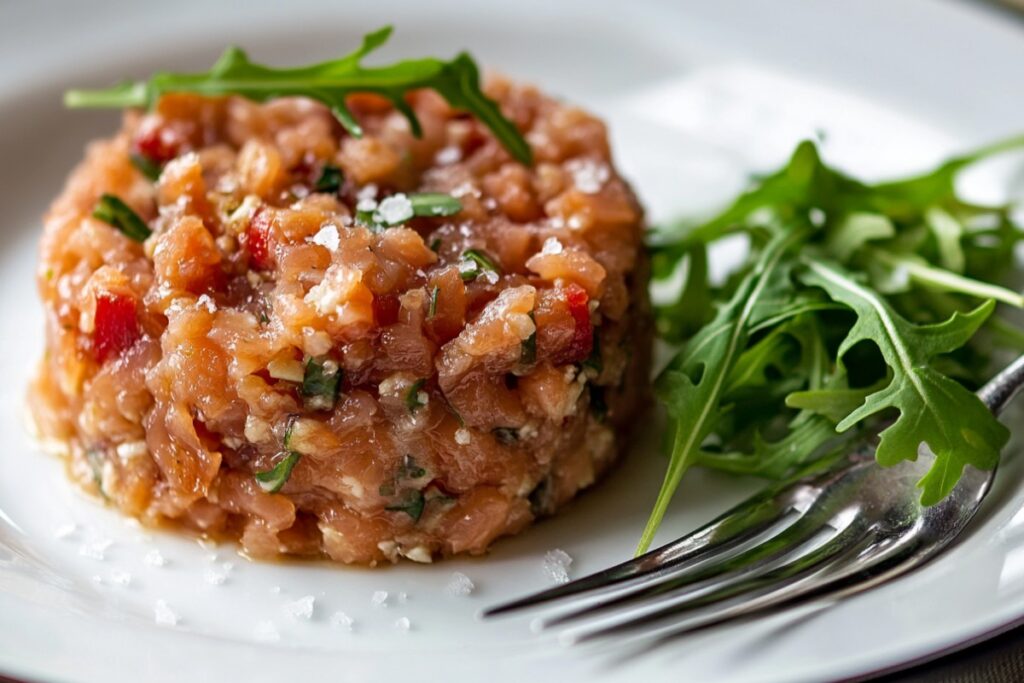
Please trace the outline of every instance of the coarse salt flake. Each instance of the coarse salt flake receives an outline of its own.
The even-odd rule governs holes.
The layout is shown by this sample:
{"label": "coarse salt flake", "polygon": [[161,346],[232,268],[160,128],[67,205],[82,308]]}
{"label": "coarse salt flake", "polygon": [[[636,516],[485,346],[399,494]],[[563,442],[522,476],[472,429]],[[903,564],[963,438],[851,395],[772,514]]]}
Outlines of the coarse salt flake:
{"label": "coarse salt flake", "polygon": [[337,611],[331,615],[329,622],[332,627],[350,631],[353,629],[354,621],[349,615],[342,611]]}
{"label": "coarse salt flake", "polygon": [[460,161],[462,157],[462,151],[457,145],[450,145],[439,150],[435,156],[435,163],[438,165],[448,165],[456,163]]}
{"label": "coarse salt flake", "polygon": [[377,202],[371,198],[361,198],[357,203],[356,210],[360,212],[374,212],[377,208]]}
{"label": "coarse salt flake", "polygon": [[456,430],[454,437],[455,442],[460,445],[466,445],[470,444],[472,439],[471,434],[466,428],[460,428]]}
{"label": "coarse salt flake", "polygon": [[574,183],[577,189],[586,194],[597,194],[610,177],[610,171],[607,165],[590,159],[574,161],[570,163],[568,169],[572,175]]}
{"label": "coarse salt flake", "polygon": [[215,313],[217,310],[217,306],[213,299],[209,295],[204,293],[198,298],[196,303],[197,307],[205,308],[210,313]]}
{"label": "coarse salt flake", "polygon": [[80,548],[78,553],[82,556],[101,561],[105,559],[105,553],[114,542],[109,539],[97,539],[84,544]]}
{"label": "coarse salt flake", "polygon": [[359,189],[357,193],[357,200],[361,201],[364,200],[375,200],[378,192],[378,188],[376,184],[370,183]]}
{"label": "coarse salt flake", "polygon": [[404,632],[408,632],[411,628],[411,624],[410,620],[406,617],[401,617],[395,621],[394,626],[397,631]]}
{"label": "coarse salt flake", "polygon": [[452,575],[444,590],[444,594],[455,597],[465,597],[470,595],[475,587],[474,583],[466,574],[456,571]]}
{"label": "coarse salt flake", "polygon": [[545,554],[543,565],[544,572],[551,582],[557,584],[563,584],[569,582],[569,577],[568,570],[573,561],[571,557],[564,551],[560,549],[554,549]]}
{"label": "coarse salt flake", "polygon": [[115,584],[123,586],[129,586],[132,580],[132,576],[129,572],[123,571],[112,571],[110,575],[110,581]]}
{"label": "coarse salt flake", "polygon": [[157,599],[154,605],[154,617],[156,625],[169,626],[177,626],[179,619],[178,615],[169,607],[166,601],[162,599]]}
{"label": "coarse salt flake", "polygon": [[309,242],[324,247],[333,252],[339,248],[340,244],[340,235],[336,226],[332,224],[326,224],[314,235],[308,239]]}
{"label": "coarse salt flake", "polygon": [[386,607],[389,596],[388,591],[378,590],[373,593],[371,597],[371,604],[375,607]]}
{"label": "coarse salt flake", "polygon": [[158,549],[153,549],[146,554],[143,559],[145,564],[156,567],[164,567],[167,563],[166,557],[165,559]]}
{"label": "coarse salt flake", "polygon": [[292,601],[284,604],[283,608],[286,614],[292,618],[299,619],[310,620],[313,616],[315,605],[315,597],[311,595],[307,595]]}
{"label": "coarse salt flake", "polygon": [[399,193],[388,197],[381,201],[376,211],[382,222],[391,225],[399,224],[413,217],[414,213],[412,203],[404,193]]}

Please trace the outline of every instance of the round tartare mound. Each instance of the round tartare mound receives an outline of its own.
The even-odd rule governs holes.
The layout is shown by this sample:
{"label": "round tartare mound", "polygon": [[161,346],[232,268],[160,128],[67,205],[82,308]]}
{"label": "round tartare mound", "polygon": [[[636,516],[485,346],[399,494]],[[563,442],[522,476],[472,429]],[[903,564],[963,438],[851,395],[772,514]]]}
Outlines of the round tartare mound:
{"label": "round tartare mound", "polygon": [[[524,86],[490,77],[485,88],[533,148],[534,165],[516,163],[480,122],[451,108],[433,91],[415,91],[407,100],[423,126],[419,139],[389,102],[370,94],[348,99],[365,135],[349,136],[324,105],[301,98],[281,98],[261,105],[238,97],[163,96],[151,112],[128,111],[116,137],[93,143],[46,217],[37,279],[46,311],[46,351],[29,399],[43,441],[65,453],[73,479],[147,525],[172,521],[218,538],[236,538],[252,557],[311,556],[361,564],[483,552],[496,537],[518,532],[595,482],[615,459],[646,394],[651,325],[642,208],[611,162],[605,127],[597,118]],[[102,197],[113,196],[140,218],[135,235],[93,215]],[[432,214],[413,210],[422,199],[439,204]]]}

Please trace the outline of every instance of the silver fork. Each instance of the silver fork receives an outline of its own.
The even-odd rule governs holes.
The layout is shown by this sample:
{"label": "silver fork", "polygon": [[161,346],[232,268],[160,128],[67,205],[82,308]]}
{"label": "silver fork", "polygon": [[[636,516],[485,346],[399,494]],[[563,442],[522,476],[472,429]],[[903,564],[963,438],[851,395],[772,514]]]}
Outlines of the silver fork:
{"label": "silver fork", "polygon": [[[569,610],[538,622],[544,628],[585,622],[583,626],[564,633],[572,643],[632,633],[675,637],[735,621],[762,617],[814,601],[835,600],[857,594],[909,572],[937,556],[955,540],[972,519],[989,490],[996,472],[968,468],[950,496],[933,507],[922,507],[916,485],[935,458],[924,448],[916,461],[884,469],[875,464],[872,447],[859,448],[823,471],[779,484],[743,502],[698,530],[634,559],[583,578],[485,611],[486,618],[573,597],[578,598]],[[1024,385],[1024,356],[1020,357],[978,391],[979,398],[997,416]]]}

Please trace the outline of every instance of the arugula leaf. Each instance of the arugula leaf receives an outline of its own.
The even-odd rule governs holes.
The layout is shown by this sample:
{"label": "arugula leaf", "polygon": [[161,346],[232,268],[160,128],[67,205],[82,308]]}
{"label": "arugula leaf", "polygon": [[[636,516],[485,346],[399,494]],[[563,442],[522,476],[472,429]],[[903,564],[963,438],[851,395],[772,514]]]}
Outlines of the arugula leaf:
{"label": "arugula leaf", "polygon": [[801,237],[801,232],[796,230],[776,236],[764,249],[753,269],[740,285],[732,297],[718,312],[714,319],[694,336],[657,379],[655,387],[658,397],[664,402],[673,427],[674,439],[668,468],[660,491],[637,549],[638,554],[647,550],[684,473],[695,460],[704,439],[714,428],[722,395],[728,378],[745,346],[751,327],[758,317],[767,313],[758,305],[771,285],[782,286],[778,269],[783,256]]}
{"label": "arugula leaf", "polygon": [[426,401],[422,400],[419,395],[425,383],[425,379],[417,379],[410,387],[407,391],[405,398],[405,404],[410,414],[413,414],[418,409],[426,405]]}
{"label": "arugula leaf", "polygon": [[927,443],[936,457],[935,464],[919,484],[923,489],[922,504],[934,504],[949,494],[967,463],[984,470],[995,466],[1001,449],[1009,439],[1009,431],[988,410],[977,396],[961,385],[936,371],[929,365],[935,356],[952,351],[964,345],[992,313],[995,302],[987,301],[967,314],[956,313],[947,321],[932,325],[914,325],[897,314],[880,295],[859,283],[840,267],[817,260],[807,260],[807,271],[801,278],[809,284],[821,287],[835,299],[851,307],[857,314],[857,321],[837,351],[839,359],[856,343],[867,340],[876,344],[893,373],[893,379],[885,388],[868,396],[863,404],[838,423],[837,430],[842,431],[887,408],[899,409],[900,417],[882,432],[876,456],[881,465],[890,465],[917,458],[920,444]]}
{"label": "arugula leaf", "polygon": [[392,27],[386,26],[364,36],[361,46],[345,57],[302,67],[278,69],[254,63],[239,47],[228,47],[209,72],[192,74],[162,72],[154,74],[148,81],[122,84],[103,90],[71,90],[65,93],[64,102],[67,107],[153,107],[162,94],[176,92],[188,92],[209,96],[238,95],[260,102],[283,96],[303,96],[323,102],[351,135],[361,138],[363,131],[346,103],[346,96],[356,92],[375,93],[387,98],[408,121],[412,131],[418,138],[422,134],[420,123],[404,97],[414,89],[428,88],[436,91],[454,108],[464,110],[474,115],[488,128],[515,159],[528,166],[533,162],[531,149],[513,123],[502,115],[496,103],[481,92],[478,66],[468,54],[462,52],[450,61],[428,58],[401,61],[388,66],[364,67],[360,64],[364,57],[384,44],[392,34]]}
{"label": "arugula leaf", "polygon": [[422,491],[415,489],[409,489],[402,493],[402,499],[397,503],[386,506],[385,510],[404,512],[415,522],[421,518],[425,505],[425,498]]}
{"label": "arugula leaf", "polygon": [[152,233],[146,223],[125,203],[115,195],[104,193],[100,197],[92,213],[92,217],[107,223],[118,230],[127,237],[138,242],[144,242]]}
{"label": "arugula leaf", "polygon": [[458,264],[460,276],[463,281],[470,281],[474,280],[482,274],[488,272],[496,274],[500,274],[500,270],[496,263],[486,253],[481,250],[471,248],[464,251]]}
{"label": "arugula leaf", "polygon": [[144,155],[139,153],[132,153],[129,156],[131,162],[134,167],[148,179],[154,182],[158,180],[162,172],[161,166]]}

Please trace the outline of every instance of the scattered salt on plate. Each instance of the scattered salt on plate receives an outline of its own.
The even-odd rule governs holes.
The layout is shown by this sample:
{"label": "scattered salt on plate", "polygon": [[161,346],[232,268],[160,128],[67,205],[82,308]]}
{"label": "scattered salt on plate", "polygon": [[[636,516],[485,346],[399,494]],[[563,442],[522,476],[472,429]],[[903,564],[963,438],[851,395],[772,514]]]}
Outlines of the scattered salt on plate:
{"label": "scattered salt on plate", "polygon": [[404,632],[408,632],[411,628],[411,624],[410,620],[406,617],[401,617],[395,621],[394,626],[397,631]]}
{"label": "scattered salt on plate", "polygon": [[552,583],[559,584],[563,584],[569,582],[569,577],[568,570],[573,561],[571,557],[564,551],[559,548],[546,552],[543,563],[543,569],[545,574]]}
{"label": "scattered salt on plate", "polygon": [[53,533],[54,538],[59,539],[66,539],[75,534],[77,530],[77,525],[73,523],[65,523],[54,528]]}
{"label": "scattered salt on plate", "polygon": [[168,562],[160,552],[158,549],[152,549],[144,556],[143,560],[145,564],[156,567],[162,567],[166,566]]}
{"label": "scattered salt on plate", "polygon": [[386,607],[389,595],[387,591],[378,590],[373,593],[371,597],[371,604],[375,607]]}
{"label": "scattered salt on plate", "polygon": [[307,595],[292,601],[284,604],[283,608],[286,614],[292,618],[299,619],[309,620],[313,617],[315,606],[315,597],[311,595]]}
{"label": "scattered salt on plate", "polygon": [[331,615],[329,622],[331,626],[345,630],[351,631],[353,629],[354,621],[349,615],[342,611],[337,611]]}
{"label": "scattered salt on plate", "polygon": [[452,575],[444,590],[446,595],[457,597],[465,597],[470,595],[473,591],[475,587],[474,583],[466,574],[456,571]]}
{"label": "scattered salt on plate", "polygon": [[171,626],[177,626],[179,619],[178,615],[169,607],[166,601],[162,599],[158,599],[155,603],[154,608],[154,616],[156,625]]}

